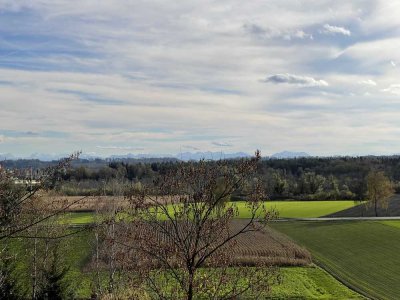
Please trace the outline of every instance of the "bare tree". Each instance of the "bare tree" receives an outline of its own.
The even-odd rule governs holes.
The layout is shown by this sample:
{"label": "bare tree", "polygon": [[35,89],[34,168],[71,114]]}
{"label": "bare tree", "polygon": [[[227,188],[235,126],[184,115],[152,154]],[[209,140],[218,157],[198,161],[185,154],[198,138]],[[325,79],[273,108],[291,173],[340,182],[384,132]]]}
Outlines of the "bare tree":
{"label": "bare tree", "polygon": [[79,156],[79,152],[67,158],[60,160],[57,165],[46,168],[43,173],[38,184],[32,185],[29,181],[25,184],[19,185],[14,182],[13,174],[3,169],[0,170],[0,241],[7,238],[20,234],[31,227],[51,218],[56,215],[66,211],[70,207],[83,200],[83,198],[70,203],[66,203],[57,210],[53,211],[46,215],[39,215],[31,220],[30,222],[21,222],[25,218],[20,218],[21,213],[23,213],[23,208],[32,201],[39,192],[43,191],[47,191],[55,187],[56,183],[60,180],[62,173],[69,167],[71,162]]}
{"label": "bare tree", "polygon": [[[65,252],[68,246],[69,241],[66,237],[70,235],[71,231],[66,223],[64,222],[63,215],[59,214],[45,221],[30,227],[23,234],[18,235],[20,244],[22,244],[28,257],[27,264],[29,265],[31,286],[30,290],[31,298],[36,299],[51,298],[58,299],[62,297],[67,285],[61,283],[69,268],[64,261],[61,254]],[[28,207],[24,207],[26,222],[30,224],[34,220],[44,216],[52,214],[59,209],[57,205],[49,205],[48,201],[38,198],[30,200]]]}
{"label": "bare tree", "polygon": [[[58,254],[52,249],[59,248],[60,239],[77,233],[87,229],[69,230],[62,229],[61,225],[55,218],[61,215],[71,207],[87,197],[83,197],[71,202],[46,199],[38,206],[41,196],[48,191],[53,189],[61,179],[62,175],[70,165],[71,162],[78,157],[79,153],[76,153],[52,166],[43,170],[42,175],[39,182],[34,185],[29,180],[24,183],[17,183],[12,172],[4,169],[0,169],[0,242],[3,247],[0,250],[0,256],[5,256],[7,260],[6,264],[0,263],[0,266],[5,268],[0,276],[0,290],[5,288],[10,290],[10,285],[14,280],[11,273],[7,271],[17,258],[9,255],[11,240],[16,239],[26,244],[31,253],[31,276],[32,282],[31,289],[32,291],[31,296],[33,299],[38,298],[39,284],[44,283],[42,274],[47,274],[47,282],[57,283],[54,281],[61,276],[63,272],[59,272],[56,257]],[[41,289],[43,292],[46,288]]]}
{"label": "bare tree", "polygon": [[[233,249],[239,236],[246,233],[261,230],[272,216],[264,207],[265,194],[262,188],[262,182],[258,179],[257,170],[260,154],[258,150],[254,158],[237,161],[200,162],[183,164],[178,168],[160,177],[153,186],[130,190],[128,197],[130,204],[129,217],[125,224],[125,230],[118,230],[122,233],[117,242],[126,248],[125,262],[132,272],[143,279],[143,284],[150,297],[161,299],[232,299],[247,292],[256,297],[269,291],[272,273],[270,266],[233,268]],[[245,222],[240,222],[241,226],[232,227],[233,219],[240,213],[236,204],[228,201],[231,195],[238,192],[244,196],[245,204],[249,214]]]}
{"label": "bare tree", "polygon": [[384,171],[378,171],[374,170],[369,172],[366,179],[367,181],[367,195],[368,199],[367,206],[369,207],[373,207],[375,212],[375,216],[378,217],[378,209],[379,207],[383,208],[387,208],[389,198],[394,194],[394,189],[392,184],[389,178],[385,176]]}
{"label": "bare tree", "polygon": [[[119,175],[119,178],[110,180],[107,184],[112,192],[113,197],[107,201],[106,199],[99,197],[97,202],[96,209],[95,225],[93,230],[94,236],[94,250],[92,262],[94,273],[93,298],[98,298],[107,297],[112,298],[118,294],[124,287],[126,281],[126,277],[124,273],[124,265],[118,258],[121,252],[121,246],[117,242],[117,237],[121,235],[119,222],[120,216],[124,209],[120,201],[123,197],[124,187],[123,177]],[[107,273],[107,279],[101,277]]]}

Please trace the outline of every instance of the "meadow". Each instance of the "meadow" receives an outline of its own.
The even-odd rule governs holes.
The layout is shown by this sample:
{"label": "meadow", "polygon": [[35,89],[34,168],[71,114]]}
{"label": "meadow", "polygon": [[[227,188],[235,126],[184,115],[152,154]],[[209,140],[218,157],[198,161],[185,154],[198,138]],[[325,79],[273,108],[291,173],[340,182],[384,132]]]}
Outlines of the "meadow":
{"label": "meadow", "polygon": [[[270,212],[272,210],[277,212],[279,218],[303,218],[320,217],[353,207],[359,204],[353,201],[345,200],[337,200],[333,201],[267,201],[263,203]],[[92,212],[76,210],[67,215],[67,223],[79,225],[90,223],[94,221],[94,213]],[[235,218],[242,219],[250,218],[250,210],[246,207],[245,202],[237,201],[239,202],[232,202],[237,206],[239,215]]]}
{"label": "meadow", "polygon": [[[280,279],[278,284],[273,285],[270,295],[267,299],[322,299],[363,299],[362,297],[342,284],[324,270],[317,266],[310,263],[308,253],[307,260],[307,265],[290,267],[280,267]],[[77,299],[87,299],[91,297],[94,272],[91,270],[90,263],[92,257],[94,244],[93,237],[90,232],[84,232],[70,237],[64,252],[63,261],[69,268],[67,275],[64,279],[65,284],[69,286],[69,294]],[[253,259],[258,256],[262,258],[263,253],[276,254],[276,250],[282,251],[282,247],[287,250],[297,247],[297,255],[305,255],[307,251],[295,245],[283,235],[270,228],[267,233],[271,240],[259,237],[255,243],[249,244],[245,239],[240,243],[236,254],[245,253],[253,255]],[[25,287],[20,286],[23,289],[29,289],[29,267],[27,261],[26,257],[18,262],[18,272],[21,276],[25,276],[24,281]],[[22,249],[16,240],[14,247],[15,253],[21,253]],[[107,273],[104,269],[102,273],[105,285],[107,280]],[[269,253],[265,246],[266,241],[271,248]],[[149,299],[145,295],[142,299]],[[246,237],[251,239],[254,237]],[[207,272],[206,268],[203,272]]]}
{"label": "meadow", "polygon": [[319,267],[314,265],[309,267],[301,267],[281,268],[280,273],[281,271],[282,280],[281,284],[272,287],[270,299],[278,300],[279,299],[322,299],[326,300],[345,299],[349,300],[352,299],[365,299],[364,297],[356,293],[342,284],[324,270]]}
{"label": "meadow", "polygon": [[[265,263],[272,264],[280,267],[281,280],[279,284],[273,286],[269,299],[362,299],[362,297],[341,283],[324,270],[312,264],[310,250],[314,258],[320,263],[322,259],[310,244],[300,242],[300,246],[279,231],[286,233],[297,241],[295,237],[289,233],[291,227],[304,226],[307,222],[279,222],[279,224],[273,224],[262,232],[249,233],[238,238],[236,242],[237,247],[231,252],[234,257],[233,266],[255,266]],[[65,262],[70,268],[65,280],[71,287],[71,291],[76,297],[85,299],[90,297],[92,287],[93,271],[90,263],[93,253],[93,234],[89,231],[75,235],[68,239],[68,247],[65,252]],[[279,212],[279,218],[298,218],[323,216],[332,212],[345,209],[356,205],[353,201],[269,201],[264,203],[268,209],[273,209]],[[96,213],[89,211],[78,211],[69,212],[61,222],[80,226],[94,222]],[[234,229],[250,215],[243,202],[235,202],[238,208],[239,215],[232,225]],[[380,226],[399,231],[397,224],[381,222]],[[29,270],[26,264],[21,261],[19,268],[21,274],[29,274]],[[337,276],[342,278],[342,274],[336,273],[324,265],[328,270]],[[326,227],[331,227],[337,223],[328,223]],[[328,231],[320,235],[332,235]]]}
{"label": "meadow", "polygon": [[311,252],[315,261],[324,268],[347,285],[370,298],[383,299],[397,299],[400,294],[400,269],[398,263],[400,259],[400,221],[329,221],[307,222],[282,222],[271,224],[272,227],[286,234]]}
{"label": "meadow", "polygon": [[[267,210],[272,210],[278,212],[278,218],[302,218],[321,217],[332,213],[350,208],[359,204],[353,201],[345,200],[336,200],[334,201],[266,201],[265,204]],[[239,214],[238,218],[247,218],[250,216],[250,212],[246,207],[244,202],[236,202],[239,210]]]}

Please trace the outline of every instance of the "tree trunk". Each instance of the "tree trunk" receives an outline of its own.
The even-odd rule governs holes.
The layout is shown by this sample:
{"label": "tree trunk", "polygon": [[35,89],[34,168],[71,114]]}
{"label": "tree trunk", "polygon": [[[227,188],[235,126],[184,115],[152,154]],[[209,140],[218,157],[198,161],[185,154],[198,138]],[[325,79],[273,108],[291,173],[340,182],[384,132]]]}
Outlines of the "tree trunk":
{"label": "tree trunk", "polygon": [[[33,265],[32,282],[32,299],[36,299],[37,287],[37,240],[35,237],[34,241],[33,258]],[[35,235],[37,234],[35,233],[34,233]]]}
{"label": "tree trunk", "polygon": [[190,270],[189,273],[189,283],[187,296],[187,300],[192,300],[193,298],[193,284],[194,276],[194,272]]}
{"label": "tree trunk", "polygon": [[377,204],[378,200],[377,202],[377,199],[375,199],[375,216],[378,217]]}

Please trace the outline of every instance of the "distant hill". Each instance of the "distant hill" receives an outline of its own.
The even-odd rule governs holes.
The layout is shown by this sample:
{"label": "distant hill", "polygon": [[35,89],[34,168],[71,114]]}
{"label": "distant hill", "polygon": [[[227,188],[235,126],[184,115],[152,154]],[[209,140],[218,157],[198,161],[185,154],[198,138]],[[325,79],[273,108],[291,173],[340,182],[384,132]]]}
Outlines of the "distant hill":
{"label": "distant hill", "polygon": [[[189,152],[185,152],[174,155],[162,154],[155,155],[153,154],[136,154],[114,155],[104,158],[88,154],[81,154],[78,160],[72,162],[72,166],[75,167],[83,166],[94,169],[107,166],[110,161],[122,161],[130,164],[147,163],[175,162],[180,160],[185,161],[198,161],[202,159],[208,160],[231,159],[249,157],[249,154],[242,152],[233,153],[213,152],[199,152],[193,153]],[[9,154],[3,154],[3,160],[0,156],[0,162],[4,167],[13,169],[36,168],[44,168],[50,165],[56,164],[59,159],[69,155],[50,155],[35,153],[26,158],[19,158]]]}
{"label": "distant hill", "polygon": [[229,159],[240,158],[250,157],[250,155],[246,153],[242,152],[230,153],[217,152],[213,152],[207,151],[209,152],[195,152],[197,153],[187,152],[181,153],[176,155],[176,159],[177,158],[184,161],[188,161],[193,160],[197,161],[202,159],[209,160]]}
{"label": "distant hill", "polygon": [[179,153],[175,155],[165,154],[133,154],[117,155],[113,155],[108,158],[113,159],[145,159],[164,158],[162,159],[168,158],[180,160],[185,161],[190,161],[192,160],[197,161],[202,159],[209,160],[229,159],[238,158],[249,157],[249,154],[242,152],[233,153],[213,152],[208,151],[206,152],[187,152]]}
{"label": "distant hill", "polygon": [[117,155],[112,155],[107,158],[112,159],[142,159],[161,158],[176,158],[172,155],[166,154],[137,154],[127,153],[129,154]]}
{"label": "distant hill", "polygon": [[304,152],[297,152],[285,151],[281,151],[283,152],[279,152],[274,154],[269,158],[277,158],[282,159],[293,158],[306,157],[310,157],[310,155],[308,153]]}

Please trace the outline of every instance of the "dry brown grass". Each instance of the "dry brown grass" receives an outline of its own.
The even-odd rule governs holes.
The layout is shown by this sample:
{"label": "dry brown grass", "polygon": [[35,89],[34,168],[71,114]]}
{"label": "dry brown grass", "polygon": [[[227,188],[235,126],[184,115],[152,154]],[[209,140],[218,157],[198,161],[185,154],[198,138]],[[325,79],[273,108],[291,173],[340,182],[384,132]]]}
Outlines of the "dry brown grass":
{"label": "dry brown grass", "polygon": [[[283,266],[298,266],[309,265],[311,262],[311,254],[305,249],[301,247],[285,236],[269,227],[265,227],[262,231],[256,232],[248,232],[241,235],[236,239],[236,244],[232,250],[234,257],[234,265],[238,265],[255,266],[261,264],[267,264]],[[234,220],[232,223],[232,231],[238,230],[243,227],[243,222],[247,222],[244,220]]]}
{"label": "dry brown grass", "polygon": [[68,211],[73,212],[88,212],[92,211],[101,210],[109,206],[113,202],[117,202],[119,207],[123,206],[128,204],[127,200],[125,200],[123,196],[86,196],[88,197],[80,196],[68,196],[48,195],[43,196],[45,201],[49,202],[56,202],[60,203],[62,207],[64,207],[72,203],[77,202],[68,208]]}
{"label": "dry brown grass", "polygon": [[[233,243],[229,243],[229,245],[222,250],[231,258],[226,263],[230,266],[303,266],[311,264],[311,255],[306,249],[301,247],[288,238],[284,235],[267,226],[262,231],[248,232],[239,235]],[[164,247],[171,244],[169,238],[159,232],[155,235],[151,234],[146,230],[140,230],[139,236],[149,236],[151,235],[160,241],[160,245]],[[231,232],[236,232],[243,227],[243,223],[247,220],[232,220],[230,227]],[[130,244],[125,235],[120,231],[120,235],[118,239],[129,245]],[[105,267],[107,264],[104,260],[101,264]],[[118,249],[123,251],[123,245]],[[88,265],[90,270],[94,265]],[[213,267],[213,263],[207,265]],[[103,259],[107,260],[104,256]]]}
{"label": "dry brown grass", "polygon": [[[58,203],[58,207],[65,207],[69,204],[77,202],[69,207],[68,207],[67,211],[72,212],[93,212],[97,210],[102,210],[110,206],[113,202],[117,202],[117,207],[121,208],[129,206],[129,201],[123,196],[64,196],[48,194],[42,195],[41,196],[46,202],[51,203]],[[165,199],[159,198],[159,201],[166,201],[171,202],[171,198]]]}

